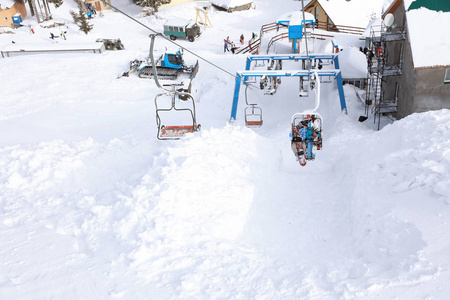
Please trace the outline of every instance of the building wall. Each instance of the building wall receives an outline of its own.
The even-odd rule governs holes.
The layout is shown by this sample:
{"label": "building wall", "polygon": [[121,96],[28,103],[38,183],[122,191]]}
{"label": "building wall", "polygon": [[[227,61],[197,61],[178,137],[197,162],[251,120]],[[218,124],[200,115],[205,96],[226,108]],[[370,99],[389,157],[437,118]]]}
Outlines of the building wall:
{"label": "building wall", "polygon": [[[398,98],[396,118],[399,119],[413,113],[414,93],[417,73],[414,69],[410,44],[408,38],[407,28],[405,22],[405,8],[402,0],[395,5],[395,11],[390,11],[394,16],[394,24],[397,24],[397,27],[404,27],[406,31],[406,40],[400,41],[387,42],[384,53],[386,60],[386,65],[399,65],[401,60],[401,75],[393,76],[386,76],[383,78],[384,82],[382,84],[383,96],[385,101],[395,100],[397,86],[398,84]],[[401,58],[400,56],[402,47],[403,51]]]}
{"label": "building wall", "polygon": [[402,74],[398,76],[386,76],[382,85],[384,100],[395,100],[395,94],[397,83],[399,88],[398,93],[398,102],[396,118],[400,119],[414,113],[423,112],[431,110],[438,110],[444,108],[450,109],[450,84],[444,84],[445,71],[449,66],[435,67],[415,69],[412,58],[412,54],[406,21],[405,8],[402,0],[394,3],[395,10],[388,11],[394,15],[394,24],[405,27],[407,37],[405,41],[391,42],[386,43],[385,53],[386,57],[387,65],[393,65],[397,63],[401,49],[401,45],[403,45],[402,67]]}
{"label": "building wall", "polygon": [[423,69],[416,69],[417,77],[415,91],[415,95],[412,107],[413,112],[423,112],[431,110],[437,110],[445,108],[450,110],[450,84],[444,84],[445,69],[450,68],[450,65],[445,67],[439,67]]}
{"label": "building wall", "polygon": [[414,69],[412,58],[412,54],[410,45],[407,33],[407,39],[402,42],[404,46],[403,54],[402,73],[400,76],[391,76],[393,83],[389,88],[391,93],[395,96],[395,92],[396,84],[397,83],[399,87],[398,98],[398,105],[396,117],[398,119],[402,118],[414,113],[413,106],[415,96],[414,92],[417,79],[417,73]]}
{"label": "building wall", "polygon": [[[91,3],[93,6],[97,11],[102,10],[110,10],[111,8],[110,6],[103,3],[102,1],[98,0],[85,0],[84,3]],[[110,0],[106,0],[107,3],[111,3],[111,1]]]}
{"label": "building wall", "polygon": [[[322,24],[327,24],[328,20],[328,16],[322,7],[317,1],[314,1],[305,7],[305,11],[310,13],[314,16],[316,17],[316,13],[315,12],[317,6],[318,8],[318,18],[316,18],[316,22],[317,20]],[[329,24],[333,24],[332,22]]]}
{"label": "building wall", "polygon": [[3,9],[3,7],[0,11],[0,26],[11,26],[13,23],[12,16],[16,14],[16,13],[20,13],[23,19],[27,16],[27,12],[25,7],[24,5],[19,3],[15,3],[12,7],[8,9]]}

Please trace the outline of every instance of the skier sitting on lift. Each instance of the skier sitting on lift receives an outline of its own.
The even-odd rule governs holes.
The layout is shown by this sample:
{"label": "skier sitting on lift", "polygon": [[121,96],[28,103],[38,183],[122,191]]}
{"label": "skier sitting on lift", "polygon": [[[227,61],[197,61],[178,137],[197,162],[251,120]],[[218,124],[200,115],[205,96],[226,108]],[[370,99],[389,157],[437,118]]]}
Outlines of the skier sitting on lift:
{"label": "skier sitting on lift", "polygon": [[320,120],[316,119],[314,115],[312,115],[310,120],[306,120],[301,123],[304,125],[303,130],[306,134],[305,140],[306,144],[307,154],[306,159],[309,160],[313,160],[315,159],[315,155],[312,150],[313,150],[313,146],[317,146],[319,150],[321,146],[320,129]]}

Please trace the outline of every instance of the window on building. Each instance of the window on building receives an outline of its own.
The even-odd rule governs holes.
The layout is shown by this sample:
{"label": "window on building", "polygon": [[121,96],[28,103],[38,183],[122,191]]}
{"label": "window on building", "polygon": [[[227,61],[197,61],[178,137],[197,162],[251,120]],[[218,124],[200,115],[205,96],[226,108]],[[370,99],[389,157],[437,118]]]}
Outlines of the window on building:
{"label": "window on building", "polygon": [[316,6],[315,8],[314,15],[317,22],[319,19],[319,6]]}
{"label": "window on building", "polygon": [[445,85],[446,84],[450,84],[450,69],[446,69],[444,80]]}

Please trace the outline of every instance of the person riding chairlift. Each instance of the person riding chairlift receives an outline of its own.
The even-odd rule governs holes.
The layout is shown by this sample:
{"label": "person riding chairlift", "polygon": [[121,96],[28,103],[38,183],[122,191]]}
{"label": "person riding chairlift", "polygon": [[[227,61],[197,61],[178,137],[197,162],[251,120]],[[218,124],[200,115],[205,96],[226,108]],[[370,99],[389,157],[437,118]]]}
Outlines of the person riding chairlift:
{"label": "person riding chairlift", "polygon": [[303,128],[306,133],[305,143],[306,143],[307,154],[306,159],[309,160],[313,160],[315,159],[315,155],[312,150],[313,150],[314,145],[317,144],[317,145],[320,150],[320,120],[316,118],[312,115],[310,120],[301,121],[304,126]]}

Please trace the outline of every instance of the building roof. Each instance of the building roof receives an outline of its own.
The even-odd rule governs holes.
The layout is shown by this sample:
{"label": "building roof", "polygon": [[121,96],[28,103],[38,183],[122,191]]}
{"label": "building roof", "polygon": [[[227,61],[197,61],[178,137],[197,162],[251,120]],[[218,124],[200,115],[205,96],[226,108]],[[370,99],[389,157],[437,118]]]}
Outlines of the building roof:
{"label": "building roof", "polygon": [[448,12],[450,12],[450,1],[446,0],[415,0],[415,1],[411,3],[411,4],[407,10],[409,11],[413,9],[418,9],[422,7],[426,8],[430,10]]}
{"label": "building roof", "polygon": [[11,8],[14,4],[15,2],[12,0],[0,0],[0,4],[2,9]]}
{"label": "building roof", "polygon": [[[276,24],[279,24],[287,26],[290,24],[292,25],[293,24],[291,20],[294,15],[294,19],[296,18],[301,20],[293,21],[298,23],[299,25],[303,23],[303,16],[300,11],[295,11],[293,12],[285,13],[276,20]],[[305,12],[305,18],[306,24],[310,23],[315,22],[315,18],[311,13]]]}
{"label": "building roof", "polygon": [[190,23],[192,22],[192,20],[182,19],[171,19],[167,21],[166,20],[165,26],[182,27],[184,27]]}
{"label": "building roof", "polygon": [[450,47],[450,36],[446,31],[450,26],[450,12],[446,12],[433,10],[420,6],[420,8],[415,9],[411,9],[411,5],[415,3],[411,0],[404,0],[406,10],[406,17],[408,29],[409,41],[410,41],[414,67],[418,68],[438,66],[450,66],[450,55],[448,55]]}
{"label": "building roof", "polygon": [[227,9],[229,8],[233,8],[248,4],[254,2],[251,0],[210,0],[211,3],[217,6],[219,6]]}
{"label": "building roof", "polygon": [[373,18],[381,16],[382,6],[385,0],[353,0],[349,1],[345,0],[316,0],[311,2],[311,4],[317,1],[322,7],[335,25],[344,25],[365,28]]}

